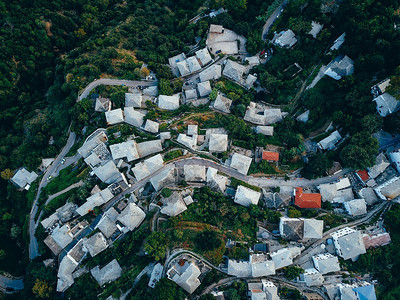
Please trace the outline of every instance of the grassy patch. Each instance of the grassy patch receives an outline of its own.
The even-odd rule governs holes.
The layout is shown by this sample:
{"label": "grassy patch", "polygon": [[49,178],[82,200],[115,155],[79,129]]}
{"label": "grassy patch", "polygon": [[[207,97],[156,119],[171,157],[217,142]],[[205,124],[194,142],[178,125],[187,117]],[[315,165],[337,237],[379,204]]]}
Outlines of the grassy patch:
{"label": "grassy patch", "polygon": [[231,181],[230,186],[231,186],[236,189],[239,185],[241,185],[251,189],[258,192],[261,192],[261,188],[253,185],[251,185],[245,182],[232,177],[230,179]]}
{"label": "grassy patch", "polygon": [[164,156],[164,161],[166,162],[177,158],[183,156],[183,154],[182,150],[175,150],[173,151],[167,152]]}
{"label": "grassy patch", "polygon": [[337,215],[330,213],[327,214],[319,217],[316,219],[323,220],[324,222],[324,231],[337,227],[343,224],[343,218]]}
{"label": "grassy patch", "polygon": [[52,179],[43,190],[46,195],[50,195],[54,194],[83,179],[89,172],[89,168],[84,164],[82,159],[78,163],[78,167],[74,167],[70,166],[60,171],[58,176]]}

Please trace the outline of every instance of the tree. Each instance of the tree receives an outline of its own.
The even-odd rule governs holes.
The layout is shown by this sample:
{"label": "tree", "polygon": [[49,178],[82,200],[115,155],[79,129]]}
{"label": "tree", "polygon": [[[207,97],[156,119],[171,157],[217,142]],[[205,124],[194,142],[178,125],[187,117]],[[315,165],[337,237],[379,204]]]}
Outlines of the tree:
{"label": "tree", "polygon": [[260,51],[261,51],[265,44],[263,40],[261,38],[261,33],[257,31],[252,31],[248,37],[247,41],[246,42],[246,50],[252,55],[254,55]]}
{"label": "tree", "polygon": [[310,157],[308,162],[303,168],[301,171],[302,176],[303,176],[308,179],[311,179],[324,176],[326,175],[326,170],[332,166],[332,164],[329,160],[326,155],[321,153],[318,153]]}
{"label": "tree", "polygon": [[221,245],[221,241],[215,231],[207,230],[197,234],[194,240],[195,244],[197,248],[203,251],[209,251],[213,250]]}
{"label": "tree", "polygon": [[4,178],[2,179],[8,180],[12,178],[14,174],[12,173],[14,172],[9,169],[4,169],[6,170],[1,171],[1,178]]}
{"label": "tree", "polygon": [[167,198],[171,196],[172,194],[172,193],[171,189],[167,188],[164,188],[161,193],[162,197]]}
{"label": "tree", "polygon": [[344,165],[357,169],[364,169],[373,165],[375,161],[375,158],[378,152],[378,143],[377,138],[372,137],[368,132],[364,131],[354,135],[351,139],[349,145],[343,148],[340,154],[342,160]]}
{"label": "tree", "polygon": [[145,251],[156,260],[160,260],[161,259],[165,256],[167,249],[167,239],[164,233],[160,232],[152,232],[152,234],[148,237],[144,246]]}
{"label": "tree", "polygon": [[32,289],[32,293],[36,295],[36,297],[41,298],[49,298],[53,289],[45,280],[36,279],[35,284]]}
{"label": "tree", "polygon": [[32,289],[33,294],[34,294],[39,298],[49,298],[53,290],[53,288],[44,280],[36,279],[35,283]]}
{"label": "tree", "polygon": [[14,239],[18,238],[18,237],[21,233],[21,228],[19,227],[15,224],[13,224],[11,228],[11,230],[10,235],[12,239]]}
{"label": "tree", "polygon": [[202,296],[201,295],[200,300],[212,300],[217,299],[214,295],[210,294],[207,294]]}
{"label": "tree", "polygon": [[227,0],[226,2],[226,6],[230,14],[235,17],[235,16],[239,16],[243,14],[246,11],[247,7],[247,0]]}
{"label": "tree", "polygon": [[300,274],[304,273],[304,270],[302,268],[295,266],[289,266],[285,268],[284,269],[284,273],[287,279],[292,280],[296,279]]}
{"label": "tree", "polygon": [[367,115],[361,119],[361,126],[362,130],[367,132],[371,134],[374,133],[382,127],[383,123],[383,121],[381,117],[377,115]]}
{"label": "tree", "polygon": [[289,207],[288,210],[288,217],[291,218],[297,218],[301,217],[301,212],[295,208],[293,207]]}
{"label": "tree", "polygon": [[6,254],[5,250],[1,249],[0,250],[0,261],[4,260],[6,258]]}
{"label": "tree", "polygon": [[353,120],[352,116],[345,114],[341,111],[335,111],[332,116],[332,118],[333,122],[346,129],[351,125],[352,125],[352,120]]}
{"label": "tree", "polygon": [[162,95],[173,95],[173,90],[170,85],[170,82],[166,79],[160,79],[159,83],[158,84],[159,94]]}
{"label": "tree", "polygon": [[145,77],[149,76],[150,72],[148,68],[144,67],[142,68],[141,68],[140,72],[140,76],[143,78],[147,78]]}
{"label": "tree", "polygon": [[159,282],[156,285],[154,289],[153,299],[156,300],[182,300],[186,298],[183,292],[182,293],[182,289],[178,288],[176,284],[170,280],[166,278],[161,278]]}

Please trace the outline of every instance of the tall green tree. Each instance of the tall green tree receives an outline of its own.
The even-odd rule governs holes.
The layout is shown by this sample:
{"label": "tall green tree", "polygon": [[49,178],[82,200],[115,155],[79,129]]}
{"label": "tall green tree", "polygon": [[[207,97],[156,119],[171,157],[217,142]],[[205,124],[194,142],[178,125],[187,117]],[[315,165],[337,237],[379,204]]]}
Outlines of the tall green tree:
{"label": "tall green tree", "polygon": [[373,137],[368,132],[364,131],[354,135],[351,139],[349,144],[343,148],[340,154],[342,160],[345,166],[351,167],[357,169],[364,169],[373,165],[375,161],[375,158],[378,153],[378,143],[377,139]]}
{"label": "tall green tree", "polygon": [[156,260],[160,260],[160,259],[164,258],[165,255],[167,250],[167,239],[165,234],[161,232],[152,232],[152,233],[147,239],[144,246],[145,251]]}

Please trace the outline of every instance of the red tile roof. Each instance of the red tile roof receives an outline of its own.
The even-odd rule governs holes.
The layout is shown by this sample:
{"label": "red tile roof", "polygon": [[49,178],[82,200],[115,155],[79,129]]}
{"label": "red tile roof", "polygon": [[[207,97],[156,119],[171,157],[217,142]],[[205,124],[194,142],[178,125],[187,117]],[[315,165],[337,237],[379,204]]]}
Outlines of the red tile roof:
{"label": "red tile roof", "polygon": [[271,161],[279,161],[279,153],[277,152],[267,151],[263,151],[262,155],[262,159],[264,160]]}
{"label": "red tile roof", "polygon": [[366,249],[373,247],[383,246],[389,244],[391,241],[390,235],[388,233],[384,233],[382,234],[377,235],[373,236],[368,236],[370,235],[366,234],[362,236],[364,244]]}
{"label": "red tile roof", "polygon": [[362,179],[361,180],[365,182],[366,181],[370,178],[366,170],[360,170],[358,171],[357,172],[358,176]]}
{"label": "red tile roof", "polygon": [[298,187],[294,189],[296,189],[295,198],[295,205],[301,208],[321,208],[321,194],[317,193],[303,193],[303,189]]}

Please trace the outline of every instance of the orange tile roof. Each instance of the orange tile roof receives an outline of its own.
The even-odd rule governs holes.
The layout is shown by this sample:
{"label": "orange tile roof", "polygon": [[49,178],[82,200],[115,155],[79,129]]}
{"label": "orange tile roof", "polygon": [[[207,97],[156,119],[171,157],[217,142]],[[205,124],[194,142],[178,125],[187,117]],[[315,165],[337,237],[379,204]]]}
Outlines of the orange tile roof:
{"label": "orange tile roof", "polygon": [[264,160],[271,161],[279,161],[279,153],[277,152],[267,151],[263,151],[262,155],[262,159]]}
{"label": "orange tile roof", "polygon": [[317,193],[303,193],[303,189],[299,187],[296,188],[295,199],[295,205],[301,208],[321,208],[321,194]]}
{"label": "orange tile roof", "polygon": [[366,170],[360,170],[358,171],[357,172],[358,176],[362,179],[361,180],[365,182],[366,181],[370,178]]}

